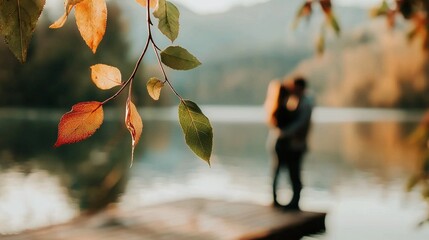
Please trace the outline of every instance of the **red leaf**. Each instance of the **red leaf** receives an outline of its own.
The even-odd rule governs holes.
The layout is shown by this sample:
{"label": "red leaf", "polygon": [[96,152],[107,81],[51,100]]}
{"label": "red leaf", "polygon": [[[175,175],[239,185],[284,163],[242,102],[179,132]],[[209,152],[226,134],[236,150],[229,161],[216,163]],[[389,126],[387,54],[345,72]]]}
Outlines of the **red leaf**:
{"label": "red leaf", "polygon": [[64,144],[68,144],[77,142],[85,139],[93,135],[97,129],[101,126],[104,116],[103,112],[102,103],[94,101],[92,102],[85,102],[79,103],[73,106],[71,111],[63,115],[58,126],[58,137],[56,142],[54,146],[58,147]]}

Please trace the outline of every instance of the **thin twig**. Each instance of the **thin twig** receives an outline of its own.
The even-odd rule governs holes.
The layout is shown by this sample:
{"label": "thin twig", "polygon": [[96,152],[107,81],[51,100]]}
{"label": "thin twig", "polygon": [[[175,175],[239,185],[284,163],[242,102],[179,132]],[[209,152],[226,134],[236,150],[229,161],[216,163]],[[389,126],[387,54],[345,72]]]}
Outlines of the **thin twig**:
{"label": "thin twig", "polygon": [[166,82],[175,95],[183,102],[183,99],[178,92],[177,92],[168,79],[166,72],[159,55],[160,48],[156,44],[152,36],[152,32],[151,27],[153,24],[151,19],[150,6],[150,0],[147,0],[146,13],[147,14],[146,18],[148,34],[146,41],[145,46],[137,62],[133,71],[130,76],[126,82],[122,84],[121,88],[113,95],[104,101],[103,100],[102,105],[117,97],[129,84],[129,93],[128,99],[131,95],[132,83],[146,53],[150,43],[154,51],[160,68],[164,77],[164,83]]}
{"label": "thin twig", "polygon": [[117,97],[134,78],[146,52],[149,46],[150,40],[149,38],[148,38],[143,51],[142,52],[139,58],[131,75],[129,78],[115,94],[109,98],[105,100],[105,101],[101,103],[104,104],[113,99]]}
{"label": "thin twig", "polygon": [[162,63],[157,49],[155,45],[153,44],[152,43],[153,49],[154,51],[158,61],[158,63],[163,74],[164,78],[164,83],[166,83],[168,84],[170,88],[177,97],[182,101],[183,99],[180,95],[175,89],[172,85],[167,76],[166,73],[165,69]]}

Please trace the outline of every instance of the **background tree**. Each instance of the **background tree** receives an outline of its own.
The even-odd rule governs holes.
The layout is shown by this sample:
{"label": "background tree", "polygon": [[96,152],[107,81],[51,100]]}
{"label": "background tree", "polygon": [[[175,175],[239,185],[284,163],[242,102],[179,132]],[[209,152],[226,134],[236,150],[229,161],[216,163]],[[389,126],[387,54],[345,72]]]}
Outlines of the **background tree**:
{"label": "background tree", "polygon": [[[95,55],[90,52],[84,44],[79,33],[72,22],[68,22],[61,31],[54,31],[48,28],[50,23],[46,16],[42,17],[35,32],[28,54],[28,62],[20,64],[2,41],[0,45],[1,57],[0,64],[7,67],[0,72],[0,106],[15,107],[47,107],[68,108],[77,101],[84,101],[90,99],[97,99],[101,100],[107,98],[110,94],[99,90],[90,81],[89,66],[102,61],[116,66],[125,72],[131,72],[133,63],[128,55],[129,46],[125,38],[125,26],[122,21],[120,7],[115,3],[110,3],[109,10],[108,27],[104,38],[99,47],[99,52]],[[145,89],[145,84],[140,81],[135,88],[135,96],[138,104],[147,104],[153,101],[142,101],[143,97],[148,99]],[[143,70],[137,74],[143,76]]]}

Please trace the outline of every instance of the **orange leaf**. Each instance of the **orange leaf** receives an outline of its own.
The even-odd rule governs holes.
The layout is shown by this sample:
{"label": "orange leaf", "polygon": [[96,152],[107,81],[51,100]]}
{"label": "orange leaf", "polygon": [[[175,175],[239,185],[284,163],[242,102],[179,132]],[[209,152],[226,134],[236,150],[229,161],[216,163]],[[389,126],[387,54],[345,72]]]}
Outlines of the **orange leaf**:
{"label": "orange leaf", "polygon": [[[157,6],[158,2],[158,0],[150,0],[150,8],[155,8]],[[147,1],[149,0],[136,0],[138,3],[144,7],[148,6],[147,5]]]}
{"label": "orange leaf", "polygon": [[105,0],[84,0],[76,5],[75,15],[76,17],[76,22],[81,35],[93,53],[95,53],[99,44],[101,41],[105,33],[107,20],[107,8]]}
{"label": "orange leaf", "polygon": [[85,139],[93,135],[97,129],[101,126],[104,116],[103,112],[102,103],[94,101],[92,102],[82,102],[74,105],[71,111],[63,115],[58,126],[58,137],[56,142],[54,146],[58,147],[64,144],[68,144],[77,142]]}
{"label": "orange leaf", "polygon": [[68,15],[68,14],[66,11],[59,19],[49,26],[49,28],[53,29],[60,28],[64,25],[67,19]]}
{"label": "orange leaf", "polygon": [[131,100],[127,101],[125,122],[128,129],[129,130],[132,137],[132,145],[135,146],[138,142],[142,133],[143,125],[142,120],[138,112],[136,107]]}
{"label": "orange leaf", "polygon": [[69,14],[75,5],[83,1],[84,0],[66,0],[64,4],[65,6],[65,13],[56,21],[51,25],[50,26],[49,28],[61,28],[64,24],[66,21]]}
{"label": "orange leaf", "polygon": [[115,67],[110,66],[103,64],[97,64],[90,67],[91,71],[91,78],[98,88],[105,90],[109,89],[122,84],[121,81],[121,72]]}
{"label": "orange leaf", "polygon": [[138,143],[142,133],[143,125],[142,120],[135,106],[130,99],[128,99],[126,107],[125,122],[126,126],[130,133],[132,138],[132,160],[133,162],[134,153],[134,149],[137,144]]}

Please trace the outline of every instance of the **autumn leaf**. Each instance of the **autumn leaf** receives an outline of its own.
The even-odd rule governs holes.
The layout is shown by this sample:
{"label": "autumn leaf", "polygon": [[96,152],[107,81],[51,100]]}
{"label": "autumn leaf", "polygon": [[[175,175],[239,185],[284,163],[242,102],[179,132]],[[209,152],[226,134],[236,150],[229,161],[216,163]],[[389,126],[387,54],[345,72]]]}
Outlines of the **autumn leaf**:
{"label": "autumn leaf", "polygon": [[337,20],[335,15],[332,13],[328,16],[327,17],[328,23],[332,29],[333,29],[337,36],[339,36],[341,31],[340,25],[339,24]]}
{"label": "autumn leaf", "polygon": [[412,191],[415,187],[421,180],[421,176],[417,175],[413,175],[415,176],[411,176],[408,180],[406,184],[406,191],[408,192]]}
{"label": "autumn leaf", "polygon": [[45,4],[45,0],[0,0],[0,34],[3,35],[6,43],[17,59],[22,63],[26,61],[27,51],[30,41],[38,20]]}
{"label": "autumn leaf", "polygon": [[150,78],[146,85],[147,85],[147,89],[150,96],[155,100],[159,100],[160,95],[161,91],[161,90],[164,86],[164,83],[158,79],[153,77],[154,78]]}
{"label": "autumn leaf", "polygon": [[119,69],[115,67],[103,64],[97,64],[90,67],[91,71],[91,78],[97,87],[103,90],[106,90],[122,84],[121,79],[121,73]]}
{"label": "autumn leaf", "polygon": [[159,20],[158,27],[163,34],[169,38],[172,42],[178,37],[179,31],[179,19],[180,13],[176,6],[170,2],[165,0],[159,0],[159,3],[157,9],[153,12],[154,17],[158,18]]}
{"label": "autumn leaf", "polygon": [[85,0],[75,5],[76,7],[75,12],[76,22],[81,35],[90,49],[95,53],[99,44],[103,38],[106,29],[107,17],[107,8],[105,0]]}
{"label": "autumn leaf", "polygon": [[199,107],[194,102],[187,100],[182,100],[179,106],[179,121],[185,136],[185,140],[187,144],[194,153],[202,159],[206,161],[210,166],[210,159],[212,150],[213,140],[213,132],[212,127],[208,118],[204,115]]}
{"label": "autumn leaf", "polygon": [[162,51],[161,54],[161,60],[164,64],[173,69],[178,70],[187,70],[195,68],[202,64],[201,63],[195,56],[194,56],[185,49],[179,46],[171,46]]}
{"label": "autumn leaf", "polygon": [[332,11],[332,5],[331,0],[322,0],[319,2],[322,8],[322,9],[326,15],[330,15]]}
{"label": "autumn leaf", "polygon": [[[158,0],[150,0],[150,8],[155,8],[157,6],[158,2]],[[147,1],[149,0],[136,0],[136,2],[137,2],[144,7],[148,6],[147,5]]]}
{"label": "autumn leaf", "polygon": [[334,14],[332,9],[332,5],[331,0],[321,0],[320,3],[322,9],[325,15],[326,19],[328,25],[333,29],[337,36],[340,34],[340,27],[337,20],[335,15]]}
{"label": "autumn leaf", "polygon": [[377,7],[373,9],[371,9],[370,14],[370,16],[375,17],[384,16],[388,14],[389,11],[390,13],[390,8],[386,0],[383,0],[380,6]]}
{"label": "autumn leaf", "polygon": [[317,39],[316,44],[317,53],[321,55],[322,54],[324,53],[325,49],[325,30],[323,26],[322,29]]}
{"label": "autumn leaf", "polygon": [[72,8],[71,7],[69,12],[68,9],[61,17],[52,24],[49,27],[49,28],[54,29],[61,28],[65,23],[67,19],[68,15]]}
{"label": "autumn leaf", "polygon": [[64,25],[66,21],[68,16],[75,5],[83,1],[84,0],[66,0],[64,4],[65,4],[65,13],[56,21],[52,24],[51,24],[49,28],[56,29],[56,28],[60,28]]}
{"label": "autumn leaf", "polygon": [[302,17],[307,17],[311,15],[312,11],[312,2],[306,1],[299,9],[297,13],[294,21],[292,25],[293,28],[295,28],[297,27],[299,22]]}
{"label": "autumn leaf", "polygon": [[143,125],[142,120],[138,112],[136,107],[133,102],[129,99],[128,99],[126,107],[125,122],[126,126],[130,133],[132,138],[132,155],[131,164],[132,166],[134,155],[134,151],[135,147],[139,141],[140,138],[142,133]]}
{"label": "autumn leaf", "polygon": [[93,135],[97,129],[101,126],[104,117],[103,110],[101,102],[91,101],[93,102],[85,102],[79,103],[73,106],[71,111],[63,115],[58,126],[58,137],[56,142],[54,146],[58,147],[64,144],[68,144],[77,142],[85,139]]}

